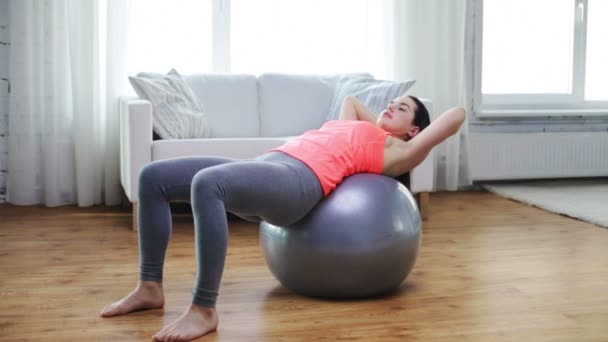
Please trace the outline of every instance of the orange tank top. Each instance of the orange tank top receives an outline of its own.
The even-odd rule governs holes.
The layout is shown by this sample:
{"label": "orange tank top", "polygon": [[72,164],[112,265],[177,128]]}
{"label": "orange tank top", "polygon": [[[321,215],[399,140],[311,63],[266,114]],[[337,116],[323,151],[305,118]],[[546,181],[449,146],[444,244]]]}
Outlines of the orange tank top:
{"label": "orange tank top", "polygon": [[384,148],[386,137],[393,134],[378,127],[374,124],[366,121],[350,120],[331,120],[324,123],[319,129],[306,131],[296,138],[270,151],[280,151],[300,160],[310,167],[320,181],[325,197],[345,178],[355,173],[373,173],[380,174],[383,168],[384,156]]}

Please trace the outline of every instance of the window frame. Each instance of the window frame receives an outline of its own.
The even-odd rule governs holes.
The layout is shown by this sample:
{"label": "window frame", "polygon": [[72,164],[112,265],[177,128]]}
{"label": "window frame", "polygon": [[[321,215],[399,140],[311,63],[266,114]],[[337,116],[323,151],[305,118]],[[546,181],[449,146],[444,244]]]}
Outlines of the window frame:
{"label": "window frame", "polygon": [[474,111],[477,117],[486,118],[549,116],[601,116],[608,115],[608,101],[584,100],[585,84],[587,9],[587,0],[571,0],[574,7],[573,57],[572,74],[572,94],[545,93],[505,94],[482,94],[482,70],[483,4],[484,0],[475,0],[473,8],[474,14],[473,73],[473,101]]}
{"label": "window frame", "polygon": [[230,63],[231,59],[230,50],[231,50],[230,43],[230,0],[212,0],[212,72],[230,72]]}

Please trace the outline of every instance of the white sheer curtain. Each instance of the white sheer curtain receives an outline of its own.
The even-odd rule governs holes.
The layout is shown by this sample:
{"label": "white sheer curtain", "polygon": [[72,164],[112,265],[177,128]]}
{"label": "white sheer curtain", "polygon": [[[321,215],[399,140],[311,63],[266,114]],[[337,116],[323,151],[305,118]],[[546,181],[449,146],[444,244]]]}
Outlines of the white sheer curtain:
{"label": "white sheer curtain", "polygon": [[7,202],[19,205],[43,204],[49,206],[72,204],[87,206],[96,204],[115,205],[121,203],[121,189],[119,175],[119,153],[118,108],[116,95],[124,93],[127,84],[123,56],[127,29],[129,0],[59,0],[49,1],[13,0],[10,4],[11,37],[10,66],[11,91],[9,103]]}
{"label": "white sheer curtain", "polygon": [[[393,66],[395,79],[415,78],[418,82],[410,92],[414,95],[431,99],[433,103],[432,120],[444,111],[455,106],[463,106],[470,116],[472,103],[472,73],[471,42],[473,38],[472,21],[466,18],[474,14],[467,10],[471,0],[394,0],[393,5],[394,45]],[[468,129],[466,121],[459,134],[455,135],[436,147],[436,190],[455,190],[471,185],[468,169],[467,144]]]}

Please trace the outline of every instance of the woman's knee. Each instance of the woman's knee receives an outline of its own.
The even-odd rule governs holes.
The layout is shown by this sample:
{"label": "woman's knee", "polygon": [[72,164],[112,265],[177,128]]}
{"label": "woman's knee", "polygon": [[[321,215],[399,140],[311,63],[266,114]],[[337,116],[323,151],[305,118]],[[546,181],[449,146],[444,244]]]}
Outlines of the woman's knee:
{"label": "woman's knee", "polygon": [[191,187],[191,197],[194,201],[196,197],[212,195],[221,197],[222,199],[226,197],[225,196],[223,188],[221,182],[222,177],[221,172],[213,168],[209,168],[198,171],[195,175],[192,180]]}
{"label": "woman's knee", "polygon": [[166,166],[160,161],[154,161],[148,164],[147,164],[142,168],[140,172],[138,181],[140,186],[148,186],[159,183],[159,181],[166,178]]}
{"label": "woman's knee", "polygon": [[138,180],[138,197],[162,194],[166,196],[167,195],[166,191],[174,182],[175,178],[180,176],[174,174],[176,171],[174,167],[166,160],[158,160],[145,165],[140,172]]}

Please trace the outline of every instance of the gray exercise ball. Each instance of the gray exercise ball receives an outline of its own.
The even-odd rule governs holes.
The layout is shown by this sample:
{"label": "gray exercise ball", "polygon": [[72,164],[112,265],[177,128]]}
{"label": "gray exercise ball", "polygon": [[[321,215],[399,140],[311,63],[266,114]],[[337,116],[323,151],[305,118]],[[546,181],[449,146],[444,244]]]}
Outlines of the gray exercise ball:
{"label": "gray exercise ball", "polygon": [[407,188],[393,178],[379,174],[357,173],[346,178],[325,198],[320,201],[305,217],[294,224],[283,227],[264,221],[260,222],[260,239],[266,262],[274,276],[286,287],[293,291],[307,296],[331,298],[359,298],[379,295],[398,288],[413,268],[421,241],[421,220],[417,204]]}

